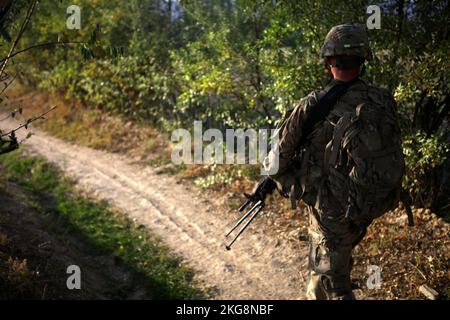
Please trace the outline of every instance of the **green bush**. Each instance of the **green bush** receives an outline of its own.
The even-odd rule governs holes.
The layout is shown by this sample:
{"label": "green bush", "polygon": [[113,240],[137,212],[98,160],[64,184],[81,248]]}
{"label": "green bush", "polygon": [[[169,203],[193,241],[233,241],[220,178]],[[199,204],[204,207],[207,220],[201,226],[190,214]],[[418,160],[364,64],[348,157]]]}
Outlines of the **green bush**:
{"label": "green bush", "polygon": [[147,57],[127,56],[112,60],[107,59],[97,60],[89,60],[82,64],[74,61],[61,62],[53,69],[45,74],[39,85],[40,88],[52,91],[59,91],[64,92],[67,98],[74,98],[88,105],[105,111],[124,115],[136,119],[150,119],[156,122],[160,119],[172,115],[171,111],[173,103],[171,99],[174,90],[170,86],[170,79],[156,69],[154,61]]}
{"label": "green bush", "polygon": [[437,183],[436,179],[441,171],[450,151],[450,146],[441,139],[443,138],[433,135],[428,137],[422,132],[418,132],[406,137],[403,144],[404,147],[405,161],[407,169],[407,174],[405,175],[404,184],[407,190],[409,191],[416,203],[419,203],[424,206],[430,206]]}

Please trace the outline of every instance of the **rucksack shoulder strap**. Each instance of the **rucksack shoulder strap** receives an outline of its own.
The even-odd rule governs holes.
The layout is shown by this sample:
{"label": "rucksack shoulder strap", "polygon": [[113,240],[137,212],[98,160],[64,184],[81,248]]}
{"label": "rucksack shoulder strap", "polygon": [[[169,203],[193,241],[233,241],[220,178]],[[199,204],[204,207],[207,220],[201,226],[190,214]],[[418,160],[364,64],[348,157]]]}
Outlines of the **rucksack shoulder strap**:
{"label": "rucksack shoulder strap", "polygon": [[355,83],[358,78],[349,82],[337,82],[333,85],[326,89],[326,94],[320,94],[321,96],[315,104],[310,107],[310,110],[302,129],[302,137],[300,142],[300,146],[303,145],[307,137],[314,131],[314,127],[319,123],[323,122],[330,113],[332,109],[339,99],[348,91],[349,87]]}

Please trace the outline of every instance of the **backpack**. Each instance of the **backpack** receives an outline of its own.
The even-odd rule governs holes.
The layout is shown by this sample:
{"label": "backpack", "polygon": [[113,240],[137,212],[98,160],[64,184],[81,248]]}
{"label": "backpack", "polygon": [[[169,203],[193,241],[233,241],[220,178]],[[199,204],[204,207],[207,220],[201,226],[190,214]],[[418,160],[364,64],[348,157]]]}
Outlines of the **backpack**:
{"label": "backpack", "polygon": [[[297,152],[293,159],[292,173],[280,175],[276,178],[277,188],[281,195],[290,199],[292,209],[296,209],[296,202],[301,199],[310,206],[318,205],[324,189],[331,193],[337,201],[347,220],[360,225],[366,225],[387,211],[394,209],[401,200],[408,214],[408,224],[413,227],[413,222],[409,194],[402,189],[402,180],[405,169],[400,131],[397,120],[395,102],[390,94],[380,89],[366,85],[363,95],[347,100],[350,104],[354,102],[354,107],[334,107],[353,84],[353,82],[336,84],[324,91],[311,93],[298,107],[309,107],[308,117],[302,128],[302,135]],[[313,136],[320,137],[325,135],[330,138],[325,148],[325,152],[317,153],[310,141]],[[276,129],[283,129],[291,114],[289,111]]]}
{"label": "backpack", "polygon": [[401,135],[396,118],[394,102],[389,104],[385,99],[370,99],[359,105],[351,112],[347,112],[341,115],[334,128],[333,137],[326,147],[324,163],[327,171],[327,187],[345,210],[345,219],[359,225],[366,225],[386,212],[397,207],[402,191],[402,180],[405,170],[405,166],[401,140]]}

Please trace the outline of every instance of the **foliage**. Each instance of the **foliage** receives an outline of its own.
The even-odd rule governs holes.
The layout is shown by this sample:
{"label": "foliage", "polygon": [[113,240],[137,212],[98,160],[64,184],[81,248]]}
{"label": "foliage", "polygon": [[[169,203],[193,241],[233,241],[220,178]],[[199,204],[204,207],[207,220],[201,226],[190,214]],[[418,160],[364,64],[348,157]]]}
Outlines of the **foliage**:
{"label": "foliage", "polygon": [[[113,61],[105,60],[90,60],[82,65],[75,61],[60,64],[54,69],[46,73],[39,86],[50,91],[55,90],[64,92],[67,98],[75,98],[87,104],[93,104],[98,108],[105,111],[123,114],[130,117],[139,118],[156,119],[167,114],[164,102],[170,99],[170,90],[167,77],[155,71],[155,63],[149,59],[142,59],[132,56],[120,57]],[[73,71],[78,69],[78,73]]]}
{"label": "foliage", "polygon": [[214,164],[209,167],[209,172],[207,176],[203,177],[199,177],[194,180],[194,184],[202,188],[207,189],[214,186],[226,185],[230,184],[238,178],[243,177],[243,173],[242,168],[233,167],[226,170],[221,170],[217,166],[217,164]]}
{"label": "foliage", "polygon": [[[435,189],[434,177],[439,174],[439,168],[442,168],[447,158],[450,151],[449,145],[442,141],[440,137],[433,135],[429,137],[424,133],[420,131],[413,135],[407,136],[404,140],[404,151],[407,170],[407,174],[404,180],[405,186],[413,197],[416,203],[419,203],[423,206],[429,206],[432,199],[433,192],[438,192]],[[426,190],[429,192],[422,192]]]}

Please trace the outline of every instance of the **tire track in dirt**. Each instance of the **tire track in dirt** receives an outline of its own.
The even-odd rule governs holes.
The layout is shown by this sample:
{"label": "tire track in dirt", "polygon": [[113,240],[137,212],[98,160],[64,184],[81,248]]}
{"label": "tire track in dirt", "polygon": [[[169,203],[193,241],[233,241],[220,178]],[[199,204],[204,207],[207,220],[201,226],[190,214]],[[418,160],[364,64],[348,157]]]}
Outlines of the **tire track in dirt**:
{"label": "tire track in dirt", "polygon": [[[133,164],[126,157],[71,144],[52,137],[36,129],[32,129],[34,135],[26,141],[32,153],[39,154],[62,169],[67,175],[76,181],[79,189],[100,200],[105,200],[135,221],[149,229],[196,270],[196,277],[202,282],[215,288],[215,299],[304,299],[306,272],[306,251],[298,252],[287,243],[273,245],[273,239],[264,235],[262,230],[250,229],[246,231],[245,240],[236,244],[231,251],[226,251],[223,245],[223,232],[230,219],[221,215],[221,210],[207,199],[188,190],[173,177],[155,173],[154,169]],[[12,121],[3,121],[2,126],[3,130],[12,129],[16,123]],[[213,207],[213,210],[207,210],[205,203]]]}

